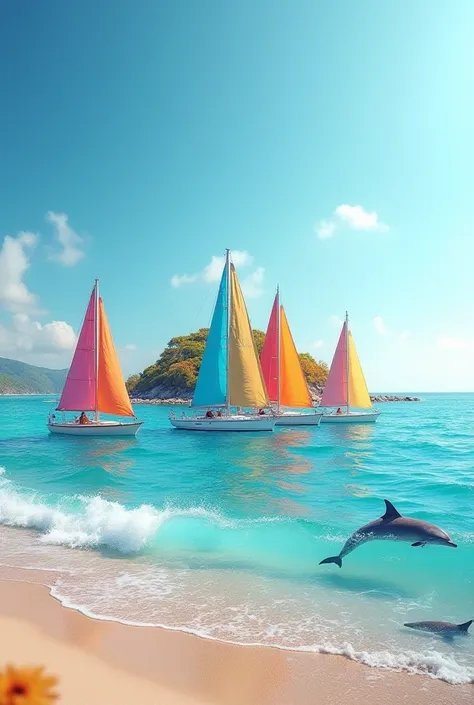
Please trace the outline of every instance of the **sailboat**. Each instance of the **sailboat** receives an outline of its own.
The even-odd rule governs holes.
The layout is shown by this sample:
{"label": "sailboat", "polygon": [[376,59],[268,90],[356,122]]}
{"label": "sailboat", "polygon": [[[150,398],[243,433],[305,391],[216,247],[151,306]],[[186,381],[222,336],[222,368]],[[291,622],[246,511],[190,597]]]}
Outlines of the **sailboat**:
{"label": "sailboat", "polygon": [[349,328],[348,315],[346,311],[346,316],[332,362],[328,377],[319,408],[333,408],[332,412],[322,415],[321,423],[374,423],[377,419],[380,413],[373,408],[366,383],[353,338]]}
{"label": "sailboat", "polygon": [[[63,413],[61,420],[56,413],[49,414],[48,428],[51,433],[65,434],[79,436],[127,436],[136,434],[143,422],[136,419],[131,404],[121,371],[119,362],[106,316],[103,302],[99,295],[99,281],[96,279],[86,312],[76,348],[59,403],[55,411],[66,412],[80,412],[85,422],[79,422],[79,418],[71,421]],[[105,420],[100,417],[101,413],[122,417],[132,417],[134,421],[124,421]],[[93,419],[87,417],[86,412],[93,412]]]}
{"label": "sailboat", "polygon": [[[269,407],[269,402],[245,303],[234,266],[230,260],[230,251],[226,249],[226,259],[211,324],[191,406],[208,410],[195,416],[188,416],[183,412],[179,418],[174,412],[170,413],[170,423],[178,429],[202,431],[273,431],[277,419]],[[242,413],[241,409],[259,409],[259,413]]]}
{"label": "sailboat", "polygon": [[313,405],[311,395],[302,369],[298,353],[292,337],[284,308],[280,303],[280,293],[278,287],[275,297],[260,358],[264,378],[269,398],[275,408],[275,412],[278,416],[277,425],[319,425],[322,415],[319,411],[315,412],[293,411],[289,409],[310,409]]}

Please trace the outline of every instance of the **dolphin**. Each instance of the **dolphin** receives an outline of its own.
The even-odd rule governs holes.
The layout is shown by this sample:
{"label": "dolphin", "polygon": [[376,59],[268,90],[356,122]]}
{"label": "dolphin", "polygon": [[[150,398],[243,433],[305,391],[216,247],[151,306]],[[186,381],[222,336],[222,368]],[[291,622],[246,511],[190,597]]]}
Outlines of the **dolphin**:
{"label": "dolphin", "polygon": [[470,620],[462,624],[457,624],[440,621],[424,621],[409,623],[405,623],[404,626],[412,629],[424,631],[451,637],[458,635],[467,635],[469,628],[474,621],[474,620]]}
{"label": "dolphin", "polygon": [[386,511],[384,515],[360,528],[347,540],[339,555],[329,557],[321,561],[320,564],[335,563],[341,568],[343,558],[365,542],[373,540],[391,540],[412,542],[412,546],[416,547],[428,544],[437,544],[456,548],[457,546],[444,530],[428,522],[407,517],[403,517],[390,501],[384,500],[386,507]]}

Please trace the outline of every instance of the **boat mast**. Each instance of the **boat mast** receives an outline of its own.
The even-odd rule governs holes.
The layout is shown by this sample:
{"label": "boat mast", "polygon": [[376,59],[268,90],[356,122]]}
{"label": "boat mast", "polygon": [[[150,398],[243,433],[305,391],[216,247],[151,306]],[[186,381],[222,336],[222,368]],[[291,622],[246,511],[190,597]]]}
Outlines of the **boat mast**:
{"label": "boat mast", "polygon": [[230,413],[230,400],[229,377],[230,344],[229,346],[230,338],[230,313],[231,293],[230,260],[230,250],[226,248],[226,261],[225,265],[226,269],[227,289],[227,309],[226,334],[227,338],[226,343],[226,410],[228,416]]}
{"label": "boat mast", "polygon": [[281,383],[280,376],[280,361],[281,347],[280,334],[281,322],[280,301],[280,297],[279,284],[277,287],[277,413],[280,413],[280,394],[281,390],[280,387]]}
{"label": "boat mast", "polygon": [[94,332],[95,372],[95,421],[99,422],[98,397],[98,391],[99,359],[99,279],[95,279],[95,328]]}
{"label": "boat mast", "polygon": [[346,397],[347,403],[346,408],[346,412],[349,416],[350,411],[349,390],[349,377],[350,373],[349,368],[349,330],[348,313],[346,310],[345,324],[346,334],[345,332],[346,338]]}

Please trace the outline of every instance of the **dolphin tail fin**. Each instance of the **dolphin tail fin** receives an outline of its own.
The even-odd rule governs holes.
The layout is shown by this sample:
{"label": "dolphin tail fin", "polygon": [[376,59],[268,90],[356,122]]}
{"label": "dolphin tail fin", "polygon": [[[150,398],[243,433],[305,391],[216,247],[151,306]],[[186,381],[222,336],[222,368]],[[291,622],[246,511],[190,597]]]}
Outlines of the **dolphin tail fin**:
{"label": "dolphin tail fin", "polygon": [[322,560],[319,564],[319,565],[324,564],[333,563],[337,564],[341,569],[342,567],[342,558],[339,556],[332,556]]}
{"label": "dolphin tail fin", "polygon": [[474,620],[469,620],[468,622],[458,625],[457,624],[457,628],[460,632],[467,633],[470,627]]}

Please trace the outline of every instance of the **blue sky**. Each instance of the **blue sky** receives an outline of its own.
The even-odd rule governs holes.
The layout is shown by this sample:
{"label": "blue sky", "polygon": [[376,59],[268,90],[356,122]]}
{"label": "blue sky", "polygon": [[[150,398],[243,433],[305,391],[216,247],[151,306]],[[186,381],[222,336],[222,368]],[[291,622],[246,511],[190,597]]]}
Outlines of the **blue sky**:
{"label": "blue sky", "polygon": [[277,282],[298,347],[330,362],[344,312],[348,308],[359,352],[371,390],[474,390],[473,271],[474,247],[472,212],[474,189],[474,4],[469,0],[399,0],[393,3],[370,0],[301,1],[259,0],[224,3],[219,1],[103,0],[44,0],[40,2],[4,0],[0,10],[0,180],[0,355],[58,367],[68,363],[94,277],[99,276],[106,308],[126,374],[152,363],[170,338],[209,324],[217,283],[208,265],[228,247],[236,251],[253,326],[265,328]]}

